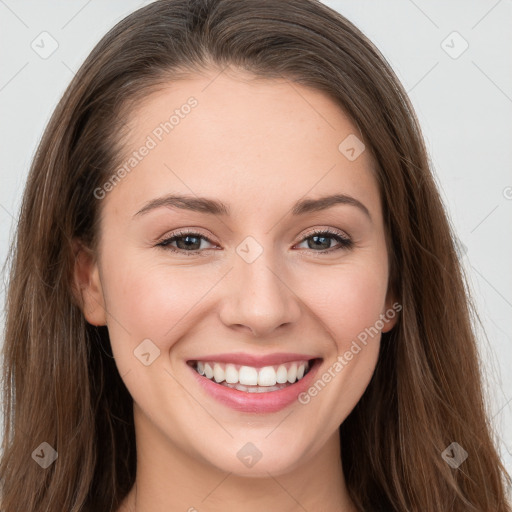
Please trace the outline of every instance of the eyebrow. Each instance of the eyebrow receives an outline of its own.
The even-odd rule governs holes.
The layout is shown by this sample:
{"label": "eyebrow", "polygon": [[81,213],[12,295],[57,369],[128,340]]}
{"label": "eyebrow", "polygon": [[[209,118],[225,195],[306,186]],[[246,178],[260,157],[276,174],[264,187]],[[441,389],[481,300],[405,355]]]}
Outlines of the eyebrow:
{"label": "eyebrow", "polygon": [[[197,197],[171,194],[152,200],[145,204],[143,208],[136,213],[134,217],[142,215],[161,207],[175,208],[214,215],[229,216],[230,212],[229,206],[220,201],[203,197]],[[355,198],[351,196],[343,194],[335,194],[313,199],[301,199],[294,204],[291,211],[293,216],[299,216],[308,213],[321,211],[338,204],[343,204],[356,207],[372,220],[369,210],[365,205]]]}

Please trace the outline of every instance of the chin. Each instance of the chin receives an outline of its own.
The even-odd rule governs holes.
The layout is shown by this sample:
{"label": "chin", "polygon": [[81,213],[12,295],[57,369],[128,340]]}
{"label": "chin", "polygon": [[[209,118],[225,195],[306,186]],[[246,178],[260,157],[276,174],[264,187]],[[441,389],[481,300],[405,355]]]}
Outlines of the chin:
{"label": "chin", "polygon": [[[244,436],[246,440],[242,440],[238,436],[229,443],[218,441],[215,451],[207,450],[202,452],[202,457],[207,459],[209,463],[224,472],[243,477],[253,477],[260,478],[269,477],[269,473],[273,476],[287,473],[297,468],[306,459],[306,451],[304,443],[297,435],[297,429],[291,429],[283,436],[284,431],[274,439],[272,439],[273,433],[269,435],[269,431],[262,432],[260,435]],[[288,438],[288,442],[283,440]]]}

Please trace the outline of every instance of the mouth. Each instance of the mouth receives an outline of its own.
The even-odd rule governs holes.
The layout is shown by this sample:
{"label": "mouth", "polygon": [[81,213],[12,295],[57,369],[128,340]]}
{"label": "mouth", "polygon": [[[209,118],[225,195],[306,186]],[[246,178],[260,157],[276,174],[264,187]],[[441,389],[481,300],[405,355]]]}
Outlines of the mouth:
{"label": "mouth", "polygon": [[321,363],[322,358],[312,358],[301,355],[276,356],[263,359],[250,358],[242,355],[216,356],[187,361],[187,365],[192,369],[195,378],[208,394],[225,405],[240,411],[249,412],[274,412],[283,408],[294,402],[299,394],[308,387]]}
{"label": "mouth", "polygon": [[266,366],[259,368],[258,367],[235,364],[210,361],[189,361],[188,364],[200,375],[220,385],[241,391],[251,393],[260,393],[277,391],[290,386],[301,380],[309,371],[315,359],[311,360],[290,362],[277,365]]}

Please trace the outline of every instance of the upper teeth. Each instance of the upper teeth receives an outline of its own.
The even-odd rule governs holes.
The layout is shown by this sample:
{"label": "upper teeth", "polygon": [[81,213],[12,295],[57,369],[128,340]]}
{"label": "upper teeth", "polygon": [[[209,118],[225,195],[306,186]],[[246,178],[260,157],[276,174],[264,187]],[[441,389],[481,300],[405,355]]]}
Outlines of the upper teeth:
{"label": "upper teeth", "polygon": [[242,366],[229,363],[207,362],[198,361],[195,366],[196,371],[201,375],[205,376],[209,379],[213,379],[218,383],[225,381],[230,384],[234,384],[266,386],[273,386],[284,383],[293,383],[302,378],[309,368],[309,363],[306,361],[302,361],[287,363],[276,366],[266,366],[261,368],[257,368],[249,366]]}

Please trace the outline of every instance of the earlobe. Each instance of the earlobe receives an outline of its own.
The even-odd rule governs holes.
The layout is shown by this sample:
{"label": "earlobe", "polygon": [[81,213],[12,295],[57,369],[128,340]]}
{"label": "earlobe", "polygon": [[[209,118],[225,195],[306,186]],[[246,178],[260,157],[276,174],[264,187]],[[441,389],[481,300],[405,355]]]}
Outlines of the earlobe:
{"label": "earlobe", "polygon": [[84,246],[80,241],[76,240],[73,243],[74,264],[73,287],[73,294],[88,323],[98,326],[106,325],[106,317],[104,300],[99,271],[97,261],[92,251]]}
{"label": "earlobe", "polygon": [[399,302],[395,300],[393,295],[389,294],[386,300],[386,308],[382,315],[384,326],[382,329],[383,333],[390,331],[396,324],[398,320],[402,306]]}

